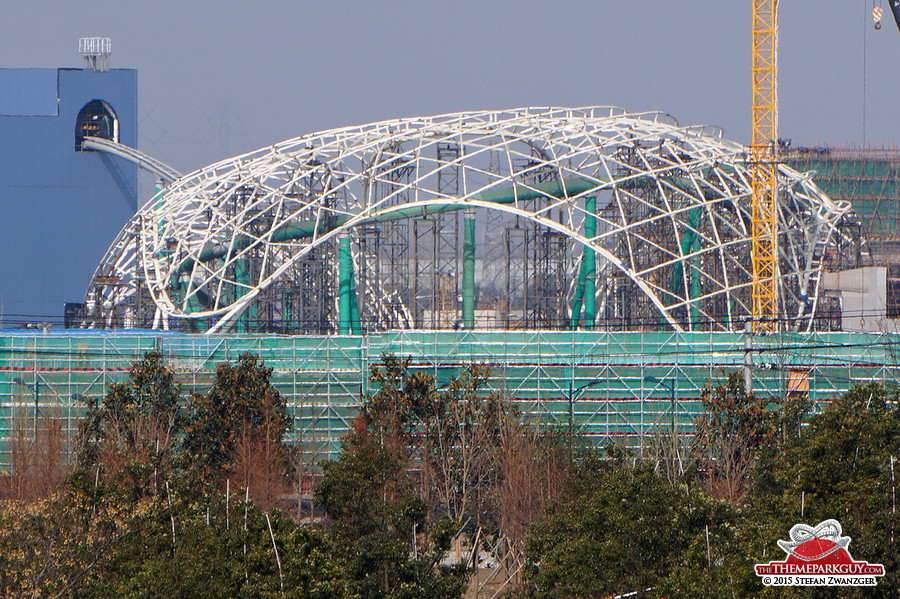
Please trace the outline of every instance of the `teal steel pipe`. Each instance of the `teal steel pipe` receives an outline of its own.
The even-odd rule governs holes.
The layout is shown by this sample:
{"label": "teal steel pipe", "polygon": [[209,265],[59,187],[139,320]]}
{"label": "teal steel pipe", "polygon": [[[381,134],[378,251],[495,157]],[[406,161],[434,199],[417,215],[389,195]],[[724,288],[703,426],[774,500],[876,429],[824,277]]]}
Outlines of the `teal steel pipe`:
{"label": "teal steel pipe", "polygon": [[[529,200],[544,197],[563,197],[577,195],[606,184],[606,180],[596,179],[572,178],[560,182],[538,183],[527,187],[519,184],[509,188],[490,190],[470,196],[471,200],[502,204],[513,203],[518,200]],[[305,221],[285,223],[272,233],[271,241],[275,243],[291,241],[311,237],[315,234],[324,234],[342,226],[352,219],[350,215],[339,215],[325,221]],[[467,203],[453,199],[443,204],[407,208],[385,213],[376,213],[359,222],[360,225],[419,216],[468,209]],[[207,244],[201,251],[198,258],[202,263],[225,257],[229,252],[236,253],[250,246],[255,240],[249,237],[240,237],[227,244]],[[182,272],[193,267],[194,260],[188,259],[183,262],[178,271]]]}
{"label": "teal steel pipe", "polygon": [[323,234],[331,231],[347,223],[352,218],[348,215],[339,215],[325,221],[320,221],[317,230],[316,225],[316,221],[303,221],[295,223],[286,223],[274,231],[272,235],[272,242],[284,242],[303,238],[312,237],[314,233]]}
{"label": "teal steel pipe", "polygon": [[349,236],[345,234],[340,236],[338,253],[339,255],[339,334],[344,335],[350,334],[351,328],[351,300],[352,278],[352,256]]}
{"label": "teal steel pipe", "polygon": [[[697,229],[699,228],[701,213],[700,208],[696,208],[690,211],[688,218],[689,225],[692,229],[690,237],[689,253],[694,253],[699,249],[700,239]],[[699,270],[696,263],[698,259],[695,257],[690,261],[691,271],[691,282],[690,299],[694,300],[700,296],[700,282]],[[695,300],[691,302],[691,330],[694,330],[698,323],[699,313]]]}
{"label": "teal steel pipe", "polygon": [[362,329],[361,328],[357,289],[355,281],[355,271],[351,262],[350,268],[351,266],[350,278],[351,282],[350,301],[350,318],[351,332],[354,334],[362,334]]}
{"label": "teal steel pipe", "polygon": [[462,310],[463,328],[467,330],[474,329],[475,318],[474,314],[475,304],[475,216],[473,212],[467,211],[464,216],[463,272],[462,281]]}
{"label": "teal steel pipe", "polygon": [[[583,250],[583,259],[586,263],[584,286],[584,325],[586,330],[593,330],[596,316],[596,260],[595,251],[586,245]],[[585,197],[585,236],[591,241],[596,235],[596,196]]]}
{"label": "teal steel pipe", "polygon": [[549,196],[556,198],[572,197],[598,188],[608,183],[607,179],[591,179],[580,177],[533,184],[528,186],[517,184],[512,187],[492,189],[471,196],[473,200],[495,203],[506,204],[518,201],[531,200]]}
{"label": "teal steel pipe", "polygon": [[[603,177],[591,178],[575,177],[570,179],[526,185],[517,184],[512,187],[489,190],[469,196],[470,200],[501,204],[506,204],[545,197],[563,198],[582,194],[610,184],[611,179]],[[276,243],[297,240],[327,233],[346,224],[352,217],[348,215],[338,215],[324,221],[305,221],[286,223],[272,233],[271,241]],[[376,213],[358,223],[360,225],[438,213],[467,209],[467,203],[451,197],[446,203],[414,207],[382,213]],[[198,257],[199,261],[206,262],[225,257],[229,252],[236,253],[250,246],[255,240],[249,237],[240,237],[226,244],[207,244],[201,251]],[[646,187],[655,183],[645,179],[636,179],[618,183],[621,188],[635,188]],[[694,189],[688,178],[673,178],[668,180],[679,189]],[[189,258],[181,263],[178,273],[192,269],[195,261]]]}
{"label": "teal steel pipe", "polygon": [[[677,297],[679,289],[682,287],[689,300],[693,300],[700,295],[700,282],[694,258],[691,262],[691,278],[690,287],[685,280],[685,267],[683,262],[679,262],[673,267],[671,286],[670,284],[671,293]],[[700,241],[697,231],[701,214],[700,208],[695,208],[688,211],[685,229],[682,235],[680,248],[682,256],[688,255],[699,249]],[[692,303],[691,308],[691,331],[698,319],[698,310]],[[670,303],[667,298],[666,304]]]}
{"label": "teal steel pipe", "polygon": [[[595,251],[586,245],[583,250],[570,321],[570,329],[575,331],[581,318],[582,304],[584,307],[584,326],[586,330],[591,330],[595,324],[596,314],[596,258]],[[596,197],[586,197],[585,202],[585,238],[592,239],[596,234]]]}
{"label": "teal steel pipe", "polygon": [[[235,300],[245,295],[250,285],[249,260],[245,259],[239,259],[235,261],[235,281],[239,284],[234,285]],[[236,323],[236,332],[241,333],[245,333],[249,332],[250,310],[246,310],[238,319]]]}
{"label": "teal steel pipe", "polygon": [[580,319],[585,288],[584,280],[585,282],[587,263],[583,258],[579,269],[579,273],[574,296],[570,320],[570,330],[576,330]]}

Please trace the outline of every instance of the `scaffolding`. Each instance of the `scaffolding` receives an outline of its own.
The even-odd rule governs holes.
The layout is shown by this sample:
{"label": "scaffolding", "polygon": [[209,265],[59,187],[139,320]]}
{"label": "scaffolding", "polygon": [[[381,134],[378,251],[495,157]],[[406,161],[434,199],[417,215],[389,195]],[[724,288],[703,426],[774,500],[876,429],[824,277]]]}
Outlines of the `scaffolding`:
{"label": "scaffolding", "polygon": [[[415,322],[405,328],[452,329],[458,325],[460,308],[458,300],[459,286],[459,215],[457,211],[439,212],[429,216],[424,209],[422,217],[415,219],[413,223],[415,233],[414,258],[415,277],[413,283]],[[461,149],[458,143],[445,141],[435,144],[435,187],[437,196],[453,200],[460,195],[460,165]]]}
{"label": "scaffolding", "polygon": [[487,390],[498,391],[518,405],[524,416],[534,423],[574,432],[584,445],[599,447],[618,442],[644,454],[653,434],[675,421],[681,433],[689,435],[700,406],[699,397],[705,385],[723,380],[728,373],[742,369],[750,353],[754,392],[774,400],[805,395],[814,402],[814,411],[855,384],[873,381],[900,383],[899,336],[840,333],[789,333],[750,337],[750,348],[745,347],[746,335],[729,332],[480,331],[393,331],[363,336],[202,335],[146,333],[3,334],[0,338],[0,451],[0,471],[10,470],[12,445],[17,430],[38,429],[48,414],[60,418],[67,447],[72,447],[87,398],[102,399],[111,383],[125,381],[130,365],[149,350],[160,350],[186,395],[205,392],[213,380],[218,362],[235,361],[242,352],[254,352],[273,370],[272,381],[285,398],[293,426],[287,438],[298,447],[301,465],[310,468],[336,456],[370,386],[367,373],[387,354],[411,357],[414,368],[432,374],[439,389],[471,363],[482,363],[492,368]]}
{"label": "scaffolding", "polygon": [[[143,208],[123,230],[97,268],[86,295],[83,319],[73,326],[104,328],[136,327],[200,333],[373,333],[399,329],[410,330],[495,328],[677,331],[740,330],[752,311],[750,175],[745,147],[726,140],[716,127],[684,127],[663,113],[629,113],[610,106],[471,112],[395,120],[310,134],[213,165],[174,182]],[[786,327],[802,330],[813,327],[823,260],[852,248],[852,232],[840,227],[850,207],[831,200],[806,177],[782,164],[779,168],[779,299]]]}
{"label": "scaffolding", "polygon": [[871,263],[877,266],[888,266],[900,264],[900,148],[787,147],[782,149],[781,159],[799,172],[812,172],[817,185],[832,198],[850,203],[856,215],[842,220],[839,226],[846,231],[844,238],[850,245],[836,256],[850,258],[848,262],[834,264],[835,268],[867,266]]}

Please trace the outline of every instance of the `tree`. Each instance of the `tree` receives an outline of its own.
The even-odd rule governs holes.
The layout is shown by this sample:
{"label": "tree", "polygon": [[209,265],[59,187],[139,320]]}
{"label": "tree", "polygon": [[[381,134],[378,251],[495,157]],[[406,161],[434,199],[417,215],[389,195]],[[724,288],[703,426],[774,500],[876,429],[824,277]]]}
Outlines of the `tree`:
{"label": "tree", "polygon": [[0,505],[0,597],[63,597],[78,596],[76,590],[82,588],[86,580],[102,569],[121,543],[141,527],[147,503],[133,501],[116,485],[108,485],[98,477],[89,479],[83,469],[72,474],[63,490],[47,499],[28,503],[3,501]]}
{"label": "tree", "polygon": [[37,423],[21,410],[13,410],[12,423],[9,442],[12,465],[11,472],[6,476],[0,477],[0,499],[8,499],[24,501],[33,501],[47,498],[65,479],[71,470],[71,463],[68,458],[69,448],[66,446],[62,420],[53,412],[42,414]]}
{"label": "tree", "polygon": [[372,366],[372,380],[379,390],[368,396],[356,425],[356,433],[368,432],[407,471],[417,487],[417,494],[428,502],[429,522],[453,528],[459,536],[470,536],[477,543],[491,537],[501,540],[504,584],[518,585],[526,532],[532,521],[560,491],[567,465],[559,435],[552,431],[524,423],[521,415],[512,403],[487,388],[491,369],[479,364],[469,364],[442,389],[435,388],[433,376],[410,369],[410,360],[384,355],[383,366]]}
{"label": "tree", "polygon": [[334,559],[339,564],[341,596],[368,598],[439,598],[460,597],[465,587],[465,571],[463,567],[444,567],[438,562],[449,545],[449,527],[440,524],[432,529],[427,522],[428,505],[417,496],[401,462],[390,449],[382,445],[382,440],[363,430],[348,437],[338,460],[324,464],[324,477],[316,491],[317,503],[323,507],[329,518],[335,549]]}
{"label": "tree", "polygon": [[623,461],[590,458],[583,463],[568,477],[561,498],[550,505],[543,517],[534,522],[527,544],[529,565],[526,590],[532,597],[551,598],[605,597],[633,592],[640,596],[662,596],[661,589],[673,581],[686,566],[711,570],[720,560],[718,553],[714,564],[710,545],[709,562],[705,559],[699,564],[693,559],[699,547],[705,548],[707,530],[714,540],[731,537],[728,530],[734,512],[727,503],[708,498],[699,493],[690,493],[687,486],[673,487],[654,472],[651,464],[638,462],[631,468]]}
{"label": "tree", "polygon": [[[333,522],[358,522],[359,528],[335,526],[333,535],[321,527],[299,527],[273,507],[285,478],[289,454],[282,443],[288,421],[284,402],[270,382],[271,371],[251,355],[242,355],[237,364],[222,364],[207,394],[197,396],[186,417],[180,404],[180,389],[158,353],[150,352],[133,365],[128,382],[112,386],[103,401],[90,403],[79,444],[79,467],[47,500],[0,502],[0,597],[207,597],[211,599],[239,597],[335,598],[348,596],[453,597],[462,593],[462,575],[437,565],[448,538],[446,527],[426,527],[424,502],[411,490],[406,471],[363,452],[362,477],[342,476],[361,489],[383,481],[380,493],[351,495],[375,501],[360,519],[346,511]],[[381,514],[380,527],[368,528],[367,520]],[[372,563],[376,572],[390,574],[384,587],[384,575],[370,578]],[[225,476],[231,477],[231,493],[223,492]],[[345,488],[338,485],[331,497],[339,497]],[[234,493],[241,484],[250,489],[244,494]],[[198,484],[200,473],[208,484]],[[377,471],[390,474],[380,480]]]}
{"label": "tree", "polygon": [[[896,510],[897,480],[900,476],[900,410],[897,389],[888,389],[877,383],[856,386],[826,407],[822,413],[808,417],[805,427],[796,425],[805,405],[798,410],[786,410],[780,419],[778,432],[762,450],[759,464],[753,474],[754,483],[747,510],[754,523],[748,530],[747,542],[752,545],[748,553],[762,555],[764,551],[780,552],[776,545],[777,539],[786,539],[790,527],[800,522],[813,525],[830,518],[836,518],[852,541],[850,549],[852,557],[884,565],[886,573],[875,589],[841,591],[843,597],[895,597],[900,586],[900,554],[896,549],[900,526]],[[779,596],[783,592],[768,588],[768,596]]]}
{"label": "tree", "polygon": [[247,597],[325,598],[338,597],[328,589],[337,587],[332,582],[333,569],[329,537],[320,530],[300,528],[277,512],[265,514],[251,502],[231,496],[227,505],[225,494],[213,491],[198,499],[173,492],[171,503],[163,498],[151,505],[140,526],[130,537],[119,543],[106,561],[84,581],[79,590],[80,598],[131,597],[135,599],[161,597],[193,599],[225,599]]}
{"label": "tree", "polygon": [[428,501],[432,519],[448,517],[496,531],[502,522],[516,528],[520,540],[530,520],[559,486],[565,471],[553,434],[525,424],[515,406],[497,393],[486,389],[491,369],[479,364],[469,364],[442,389],[436,389],[432,375],[410,369],[410,360],[387,355],[382,358],[383,366],[372,366],[372,381],[379,391],[367,397],[357,426],[368,431],[408,469],[414,468],[420,475],[420,494]]}
{"label": "tree", "polygon": [[560,495],[571,464],[563,437],[551,430],[542,430],[536,427],[523,424],[517,415],[511,415],[506,412],[501,423],[498,455],[495,461],[498,471],[496,490],[497,515],[499,526],[517,557],[523,555],[528,530],[531,525],[543,512],[546,506]]}
{"label": "tree", "polygon": [[502,427],[507,424],[509,407],[496,393],[484,393],[483,389],[490,374],[489,369],[481,365],[471,364],[449,383],[447,392],[433,392],[421,423],[423,442],[423,467],[427,477],[427,482],[436,499],[436,510],[459,520],[469,518],[478,526],[490,523],[496,506],[495,495],[500,480],[499,451],[502,441]]}
{"label": "tree", "polygon": [[282,442],[290,424],[284,399],[270,381],[272,369],[265,366],[255,354],[243,353],[235,364],[225,362],[218,365],[213,383],[206,395],[194,394],[187,420],[184,444],[203,479],[212,484],[222,486],[228,477],[238,486],[249,487],[252,497],[270,506],[285,487],[289,464],[289,455]]}
{"label": "tree", "polygon": [[431,419],[435,410],[442,411],[441,402],[443,398],[435,393],[434,378],[428,374],[410,369],[411,358],[401,359],[386,353],[382,358],[382,365],[372,364],[370,372],[370,380],[379,390],[367,396],[362,410],[359,424],[369,429],[395,457],[405,463],[412,459],[422,459],[423,437],[417,434],[422,423]]}
{"label": "tree", "polygon": [[743,381],[739,373],[729,373],[726,381],[714,387],[710,385],[705,386],[701,393],[703,412],[695,421],[694,454],[705,489],[710,496],[728,500],[736,505],[744,498],[749,480],[749,475],[759,448],[768,435],[773,434],[772,419],[763,401],[745,390]]}
{"label": "tree", "polygon": [[183,418],[180,411],[181,390],[171,370],[167,368],[160,353],[151,350],[140,360],[131,365],[128,381],[111,384],[101,404],[89,397],[87,413],[82,424],[79,445],[79,465],[83,468],[101,468],[103,476],[129,487],[135,498],[158,492],[157,483],[174,469],[183,427]]}
{"label": "tree", "polygon": [[480,522],[490,500],[497,478],[495,450],[499,441],[499,425],[504,405],[495,394],[482,395],[481,390],[490,373],[484,366],[470,365],[442,391],[436,390],[432,375],[411,370],[409,358],[401,359],[385,354],[382,366],[372,366],[372,381],[379,390],[366,398],[358,425],[374,437],[407,470],[415,468],[419,474],[420,493],[428,502],[433,518],[471,519]]}

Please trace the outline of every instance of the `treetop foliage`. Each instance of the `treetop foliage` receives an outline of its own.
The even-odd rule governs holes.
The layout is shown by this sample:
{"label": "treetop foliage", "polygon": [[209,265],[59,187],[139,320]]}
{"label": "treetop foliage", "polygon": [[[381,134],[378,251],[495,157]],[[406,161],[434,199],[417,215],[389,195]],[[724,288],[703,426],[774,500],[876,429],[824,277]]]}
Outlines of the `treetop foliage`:
{"label": "treetop foliage", "polygon": [[754,464],[757,449],[774,434],[773,417],[763,400],[746,391],[740,373],[730,373],[726,380],[715,386],[707,385],[701,392],[702,413],[695,421],[693,447],[702,483],[711,496],[726,499],[736,504],[740,502],[746,493],[750,472]]}
{"label": "treetop foliage", "polygon": [[[675,427],[657,432],[672,437],[647,456],[619,447],[573,457],[561,432],[524,422],[512,403],[489,388],[490,369],[473,363],[442,387],[408,360],[387,355],[371,372],[373,386],[337,460],[322,465],[322,478],[310,501],[319,511],[302,521],[287,510],[298,488],[295,455],[284,441],[291,421],[285,401],[271,382],[272,370],[250,353],[219,367],[207,392],[186,396],[160,353],[150,352],[133,364],[128,381],[110,386],[103,401],[89,401],[79,440],[77,467],[54,492],[39,499],[0,500],[0,597],[264,597],[392,599],[460,597],[481,549],[502,537],[497,567],[515,581],[519,564],[528,564],[516,597],[605,597],[628,593],[651,597],[896,597],[900,584],[900,524],[896,510],[897,480],[900,476],[900,392],[876,383],[860,385],[823,406],[797,396],[766,402],[746,391],[737,373],[703,390],[693,436],[680,438]],[[841,521],[854,558],[885,565],[886,573],[875,589],[763,588],[753,564],[785,557],[777,544],[796,523],[815,524],[831,517]],[[457,561],[446,559],[452,542],[458,554],[461,530],[480,541]],[[679,467],[661,467],[666,459]]]}
{"label": "treetop foliage", "polygon": [[558,598],[611,596],[649,589],[658,589],[678,573],[679,566],[685,565],[695,545],[704,540],[708,530],[716,544],[717,559],[722,558],[717,545],[724,539],[729,539],[734,535],[728,527],[734,511],[727,503],[715,500],[682,486],[674,488],[664,479],[657,475],[649,462],[636,462],[632,468],[624,462],[592,458],[584,462],[572,473],[559,500],[551,504],[545,514],[534,523],[528,540],[531,593],[537,597]]}
{"label": "treetop foliage", "polygon": [[[605,458],[585,461],[570,477],[563,495],[532,526],[528,547],[531,567],[524,593],[534,597],[598,597],[632,592],[651,597],[895,597],[900,585],[900,553],[896,549],[900,528],[895,504],[900,450],[900,407],[897,390],[874,383],[857,386],[812,415],[809,399],[793,398],[768,406],[744,391],[740,376],[734,375],[721,384],[707,387],[703,395],[704,412],[696,424],[694,480],[670,481],[654,473],[649,464],[618,449]],[[852,540],[850,551],[854,558],[884,565],[886,573],[875,588],[764,587],[753,571],[754,564],[786,557],[776,542],[787,537],[794,523],[815,524],[836,517]]]}
{"label": "treetop foliage", "polygon": [[184,446],[200,467],[206,480],[219,480],[236,467],[236,451],[242,440],[266,441],[274,445],[280,445],[290,424],[284,400],[269,380],[273,370],[265,366],[255,354],[243,353],[236,364],[225,362],[217,366],[215,378],[207,394],[193,394],[185,428]]}
{"label": "treetop foliage", "polygon": [[181,390],[171,370],[166,367],[160,352],[150,351],[139,361],[131,365],[128,381],[111,384],[107,394],[101,403],[88,399],[87,412],[81,426],[79,449],[79,465],[84,468],[103,467],[103,476],[117,478],[136,498],[155,491],[151,488],[161,472],[165,476],[174,469],[181,436],[184,430],[184,415],[180,409]]}

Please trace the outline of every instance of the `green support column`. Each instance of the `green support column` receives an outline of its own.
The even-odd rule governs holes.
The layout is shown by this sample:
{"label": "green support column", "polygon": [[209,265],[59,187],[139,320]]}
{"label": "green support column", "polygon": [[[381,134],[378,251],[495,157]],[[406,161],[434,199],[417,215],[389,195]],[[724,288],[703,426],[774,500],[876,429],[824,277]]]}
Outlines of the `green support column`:
{"label": "green support column", "polygon": [[[674,266],[670,288],[672,295],[677,297],[682,288],[688,300],[692,300],[700,296],[700,281],[696,266],[697,258],[690,260],[690,286],[684,281],[686,273],[683,262],[679,262]],[[681,240],[681,255],[686,256],[700,249],[700,239],[697,232],[700,224],[701,208],[694,208],[688,212],[687,219]],[[691,304],[689,330],[695,330],[698,323],[699,315],[696,305]],[[671,302],[667,296],[665,303],[668,306]]]}
{"label": "green support column", "polygon": [[[235,285],[235,295],[237,299],[245,295],[250,284],[250,275],[249,260],[242,258],[235,261],[235,281],[240,284]],[[250,308],[247,308],[236,321],[236,333],[245,333],[249,332]]]}
{"label": "green support column", "polygon": [[[694,208],[689,215],[689,226],[694,229],[691,236],[691,241],[688,249],[689,253],[694,253],[700,249],[700,238],[698,231],[702,214],[700,208]],[[698,258],[694,257],[690,262],[691,269],[690,274],[691,282],[690,299],[694,300],[699,297],[701,293],[699,271],[697,267]],[[691,330],[696,330],[699,323],[699,311],[695,302],[691,303]]]}
{"label": "green support column", "polygon": [[291,334],[295,333],[295,327],[293,309],[293,292],[290,287],[284,293],[282,309],[282,332],[286,334]]}
{"label": "green support column", "polygon": [[[572,308],[570,323],[570,329],[574,330],[578,328],[578,324],[581,317],[582,301],[584,308],[584,326],[586,330],[590,330],[594,327],[596,315],[596,260],[595,251],[588,247],[584,247]],[[585,201],[585,237],[592,239],[596,234],[596,220],[594,216],[596,209],[596,197],[587,197]]]}
{"label": "green support column", "polygon": [[[700,268],[698,267],[699,257],[694,257],[691,262],[692,268],[692,299],[700,298],[702,292],[701,285]],[[696,302],[692,303],[694,330],[699,323],[699,312]],[[701,249],[701,236],[696,233],[692,246],[692,253],[697,252]],[[701,225],[702,212],[700,209],[696,209],[697,216],[694,225],[699,229]]]}
{"label": "green support column", "polygon": [[475,318],[474,314],[475,306],[475,217],[474,212],[467,211],[464,216],[463,274],[462,281],[462,310],[463,328],[467,330],[474,329]]}
{"label": "green support column", "polygon": [[570,330],[576,330],[580,319],[585,289],[584,280],[585,282],[585,272],[587,264],[583,257],[582,258],[572,306],[570,321]]}
{"label": "green support column", "polygon": [[348,336],[351,332],[351,299],[353,270],[351,249],[349,236],[345,233],[340,236],[338,252],[339,264],[339,334]]}
{"label": "green support column", "polygon": [[351,282],[350,301],[350,316],[351,332],[358,335],[362,332],[360,323],[360,319],[358,299],[357,289],[355,281],[355,272],[352,266],[352,260],[350,278]]}
{"label": "green support column", "polygon": [[[585,247],[583,258],[586,262],[585,275],[584,310],[585,314],[584,321],[586,330],[593,330],[596,316],[596,258],[594,249]],[[593,239],[596,235],[596,220],[594,215],[596,211],[596,197],[587,197],[585,201],[586,216],[585,221],[585,236],[589,239]]]}

